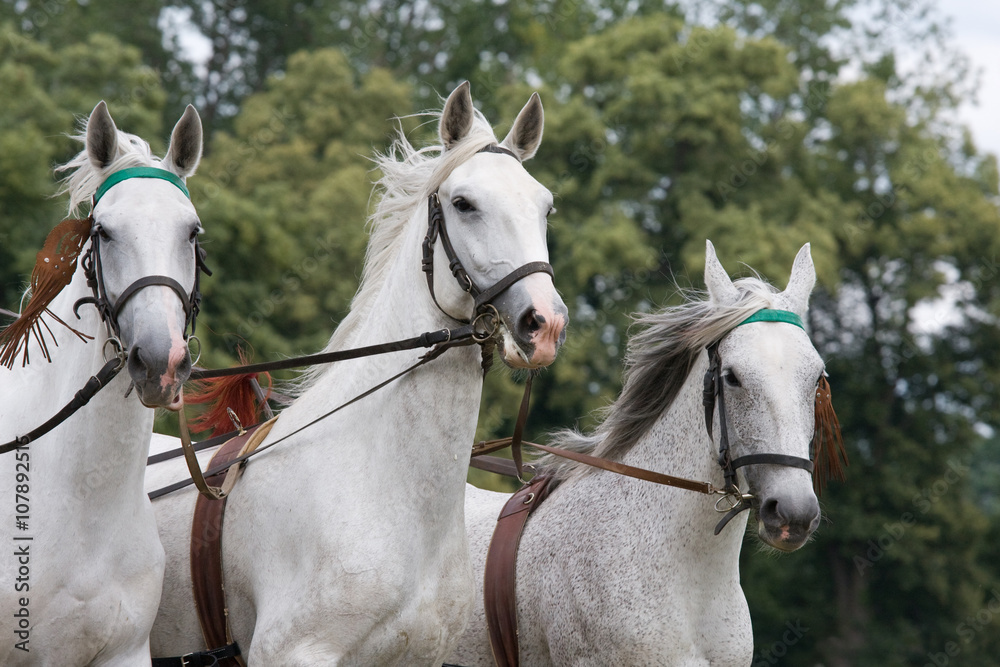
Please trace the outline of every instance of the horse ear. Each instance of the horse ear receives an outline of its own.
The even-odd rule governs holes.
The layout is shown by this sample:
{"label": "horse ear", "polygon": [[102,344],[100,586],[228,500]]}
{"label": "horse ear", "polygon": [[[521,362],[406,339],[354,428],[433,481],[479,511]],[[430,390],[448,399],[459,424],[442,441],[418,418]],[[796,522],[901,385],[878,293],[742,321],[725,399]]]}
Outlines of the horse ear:
{"label": "horse ear", "polygon": [[89,158],[92,163],[96,168],[101,169],[111,164],[117,155],[117,129],[103,100],[96,105],[87,122],[86,137],[86,146]]}
{"label": "horse ear", "polygon": [[714,246],[710,240],[706,240],[706,258],[704,279],[712,302],[719,305],[732,305],[739,299],[739,293],[729,276],[718,259]]}
{"label": "horse ear", "polygon": [[474,115],[474,109],[470,91],[470,83],[466,81],[461,84],[449,95],[442,112],[439,128],[439,134],[442,145],[446,151],[451,148],[468,134],[472,126]]}
{"label": "horse ear", "polygon": [[798,252],[794,261],[788,285],[784,293],[791,308],[796,313],[804,317],[808,308],[809,298],[816,281],[816,275],[814,265],[811,257],[810,244],[806,243]]}
{"label": "horse ear", "polygon": [[202,154],[203,140],[202,124],[198,112],[192,105],[188,105],[184,113],[173,129],[169,148],[163,165],[181,177],[187,177],[193,174],[197,168]]}
{"label": "horse ear", "polygon": [[525,161],[534,156],[540,144],[543,132],[544,116],[543,108],[539,95],[535,92],[517,116],[510,131],[503,141],[501,145],[515,153],[521,161]]}

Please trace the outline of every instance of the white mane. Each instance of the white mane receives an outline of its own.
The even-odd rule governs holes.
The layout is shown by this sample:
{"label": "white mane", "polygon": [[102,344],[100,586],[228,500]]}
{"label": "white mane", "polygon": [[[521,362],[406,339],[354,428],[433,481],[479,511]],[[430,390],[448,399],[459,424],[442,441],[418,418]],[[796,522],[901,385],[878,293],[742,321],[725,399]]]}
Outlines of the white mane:
{"label": "white mane", "polygon": [[[386,278],[387,272],[399,250],[405,225],[411,218],[415,208],[426,207],[426,200],[449,176],[457,167],[473,157],[483,147],[497,141],[491,126],[477,109],[472,128],[462,140],[445,152],[442,146],[434,145],[419,149],[413,147],[399,127],[392,145],[385,154],[376,154],[374,160],[382,175],[376,184],[374,194],[379,200],[369,220],[370,237],[367,247],[359,288],[351,303],[349,312],[338,326],[324,351],[328,352],[340,349],[344,346],[359,322],[363,321]],[[294,393],[302,394],[327,368],[319,367],[305,371]],[[439,119],[440,112],[426,115]]]}
{"label": "white mane", "polygon": [[[68,162],[54,169],[58,173],[72,170],[72,173],[62,179],[57,195],[68,193],[70,198],[68,207],[69,217],[81,217],[83,213],[82,208],[85,203],[89,202],[107,176],[122,169],[141,166],[160,166],[161,160],[153,155],[147,142],[135,135],[117,129],[117,155],[109,165],[100,169],[94,166],[88,155],[86,147]],[[84,119],[84,129],[72,138],[86,146],[86,119]]]}

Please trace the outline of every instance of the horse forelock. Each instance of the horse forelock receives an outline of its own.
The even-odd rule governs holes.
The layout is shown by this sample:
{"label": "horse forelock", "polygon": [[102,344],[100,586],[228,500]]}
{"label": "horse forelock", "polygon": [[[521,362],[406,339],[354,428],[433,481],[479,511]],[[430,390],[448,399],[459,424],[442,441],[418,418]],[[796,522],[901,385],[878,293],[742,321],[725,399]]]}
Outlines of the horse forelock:
{"label": "horse forelock", "polygon": [[89,158],[86,147],[86,120],[79,134],[70,137],[84,145],[84,149],[66,163],[55,168],[56,173],[72,172],[61,180],[57,195],[69,194],[68,216],[83,216],[82,206],[88,203],[106,178],[113,173],[128,168],[143,166],[160,166],[161,160],[153,155],[147,142],[135,135],[117,130],[117,154],[113,161],[104,168],[96,168]]}
{"label": "horse forelock", "polygon": [[[680,290],[684,303],[635,317],[634,325],[642,329],[629,339],[625,360],[623,389],[615,401],[601,411],[601,422],[589,435],[568,428],[552,435],[552,445],[618,461],[636,445],[654,423],[670,408],[686,381],[697,359],[707,346],[720,339],[745,319],[762,308],[773,308],[780,292],[757,276],[734,281],[740,295],[736,303],[720,306],[712,303],[703,292]],[[563,479],[592,472],[595,468],[546,454],[537,462],[558,478]]]}

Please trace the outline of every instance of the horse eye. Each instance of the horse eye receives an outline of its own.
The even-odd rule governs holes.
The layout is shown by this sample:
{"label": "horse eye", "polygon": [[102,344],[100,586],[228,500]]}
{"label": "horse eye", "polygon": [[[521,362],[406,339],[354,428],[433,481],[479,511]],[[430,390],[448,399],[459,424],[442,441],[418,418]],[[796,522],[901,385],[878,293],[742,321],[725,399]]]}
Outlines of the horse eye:
{"label": "horse eye", "polygon": [[557,209],[554,207],[550,207],[547,212],[545,217],[548,218],[548,217],[557,213]]}
{"label": "horse eye", "polygon": [[731,371],[726,371],[723,377],[727,385],[734,387],[740,387],[741,383],[735,374]]}
{"label": "horse eye", "polygon": [[193,243],[197,240],[198,235],[202,233],[203,229],[199,226],[193,229],[189,237],[189,241]]}
{"label": "horse eye", "polygon": [[451,201],[454,208],[463,213],[467,212],[476,211],[475,207],[463,197],[457,197]]}
{"label": "horse eye", "polygon": [[98,233],[102,241],[110,241],[111,239],[110,235],[107,232],[103,226],[98,226]]}

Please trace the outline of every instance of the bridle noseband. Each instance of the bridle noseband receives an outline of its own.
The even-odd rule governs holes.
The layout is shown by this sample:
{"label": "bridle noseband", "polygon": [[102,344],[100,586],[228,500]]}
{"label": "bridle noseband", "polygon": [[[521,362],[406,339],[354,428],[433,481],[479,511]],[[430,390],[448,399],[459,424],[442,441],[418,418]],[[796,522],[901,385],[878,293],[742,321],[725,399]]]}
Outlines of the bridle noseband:
{"label": "bridle noseband", "polygon": [[[94,304],[108,329],[109,338],[117,343],[119,355],[124,353],[120,338],[120,326],[118,318],[125,304],[143,288],[156,285],[167,287],[177,294],[184,308],[185,316],[184,339],[188,339],[194,336],[196,319],[201,304],[200,283],[200,274],[212,275],[205,262],[205,252],[196,239],[194,241],[196,266],[194,284],[191,292],[187,293],[176,279],[163,275],[153,275],[139,278],[123,290],[113,304],[109,298],[104,279],[100,248],[102,229],[94,214],[98,202],[111,187],[129,178],[156,178],[172,183],[190,199],[190,194],[183,181],[170,171],[153,167],[135,167],[121,170],[110,175],[98,189],[93,198],[90,216],[90,246],[81,259],[81,265],[93,296],[81,298],[74,305],[74,313],[79,318],[78,309],[85,304]],[[190,334],[186,333],[190,325]]]}
{"label": "bridle noseband", "polygon": [[[772,453],[749,454],[732,459],[730,450],[725,399],[723,388],[721,356],[719,352],[721,339],[707,347],[709,367],[704,376],[703,403],[705,408],[705,420],[709,436],[713,438],[713,418],[716,406],[718,406],[720,429],[718,462],[723,471],[726,495],[720,500],[729,502],[718,511],[727,512],[715,529],[716,536],[734,516],[751,507],[752,495],[742,493],[739,489],[736,478],[736,470],[747,465],[764,464],[780,465],[802,469],[812,473],[814,469],[814,463],[812,459]],[[801,318],[796,314],[789,311],[772,309],[761,309],[736,326],[740,326],[755,322],[783,322],[804,328]],[[811,458],[816,455],[811,450]]]}
{"label": "bridle noseband", "polygon": [[[466,270],[456,252],[448,234],[438,190],[428,197],[428,229],[422,244],[422,269],[426,275],[428,288],[434,302],[441,311],[453,319],[457,319],[442,308],[436,297],[434,289],[434,246],[439,238],[449,262],[449,268],[461,289],[471,295],[475,301],[473,318],[477,318],[491,312],[494,318],[498,316],[492,305],[493,300],[521,279],[533,273],[546,273],[554,278],[553,269],[549,263],[540,261],[529,262],[514,270],[484,290],[479,287]],[[487,152],[508,155],[521,162],[514,153],[496,144],[490,144],[481,149],[477,153]]]}

